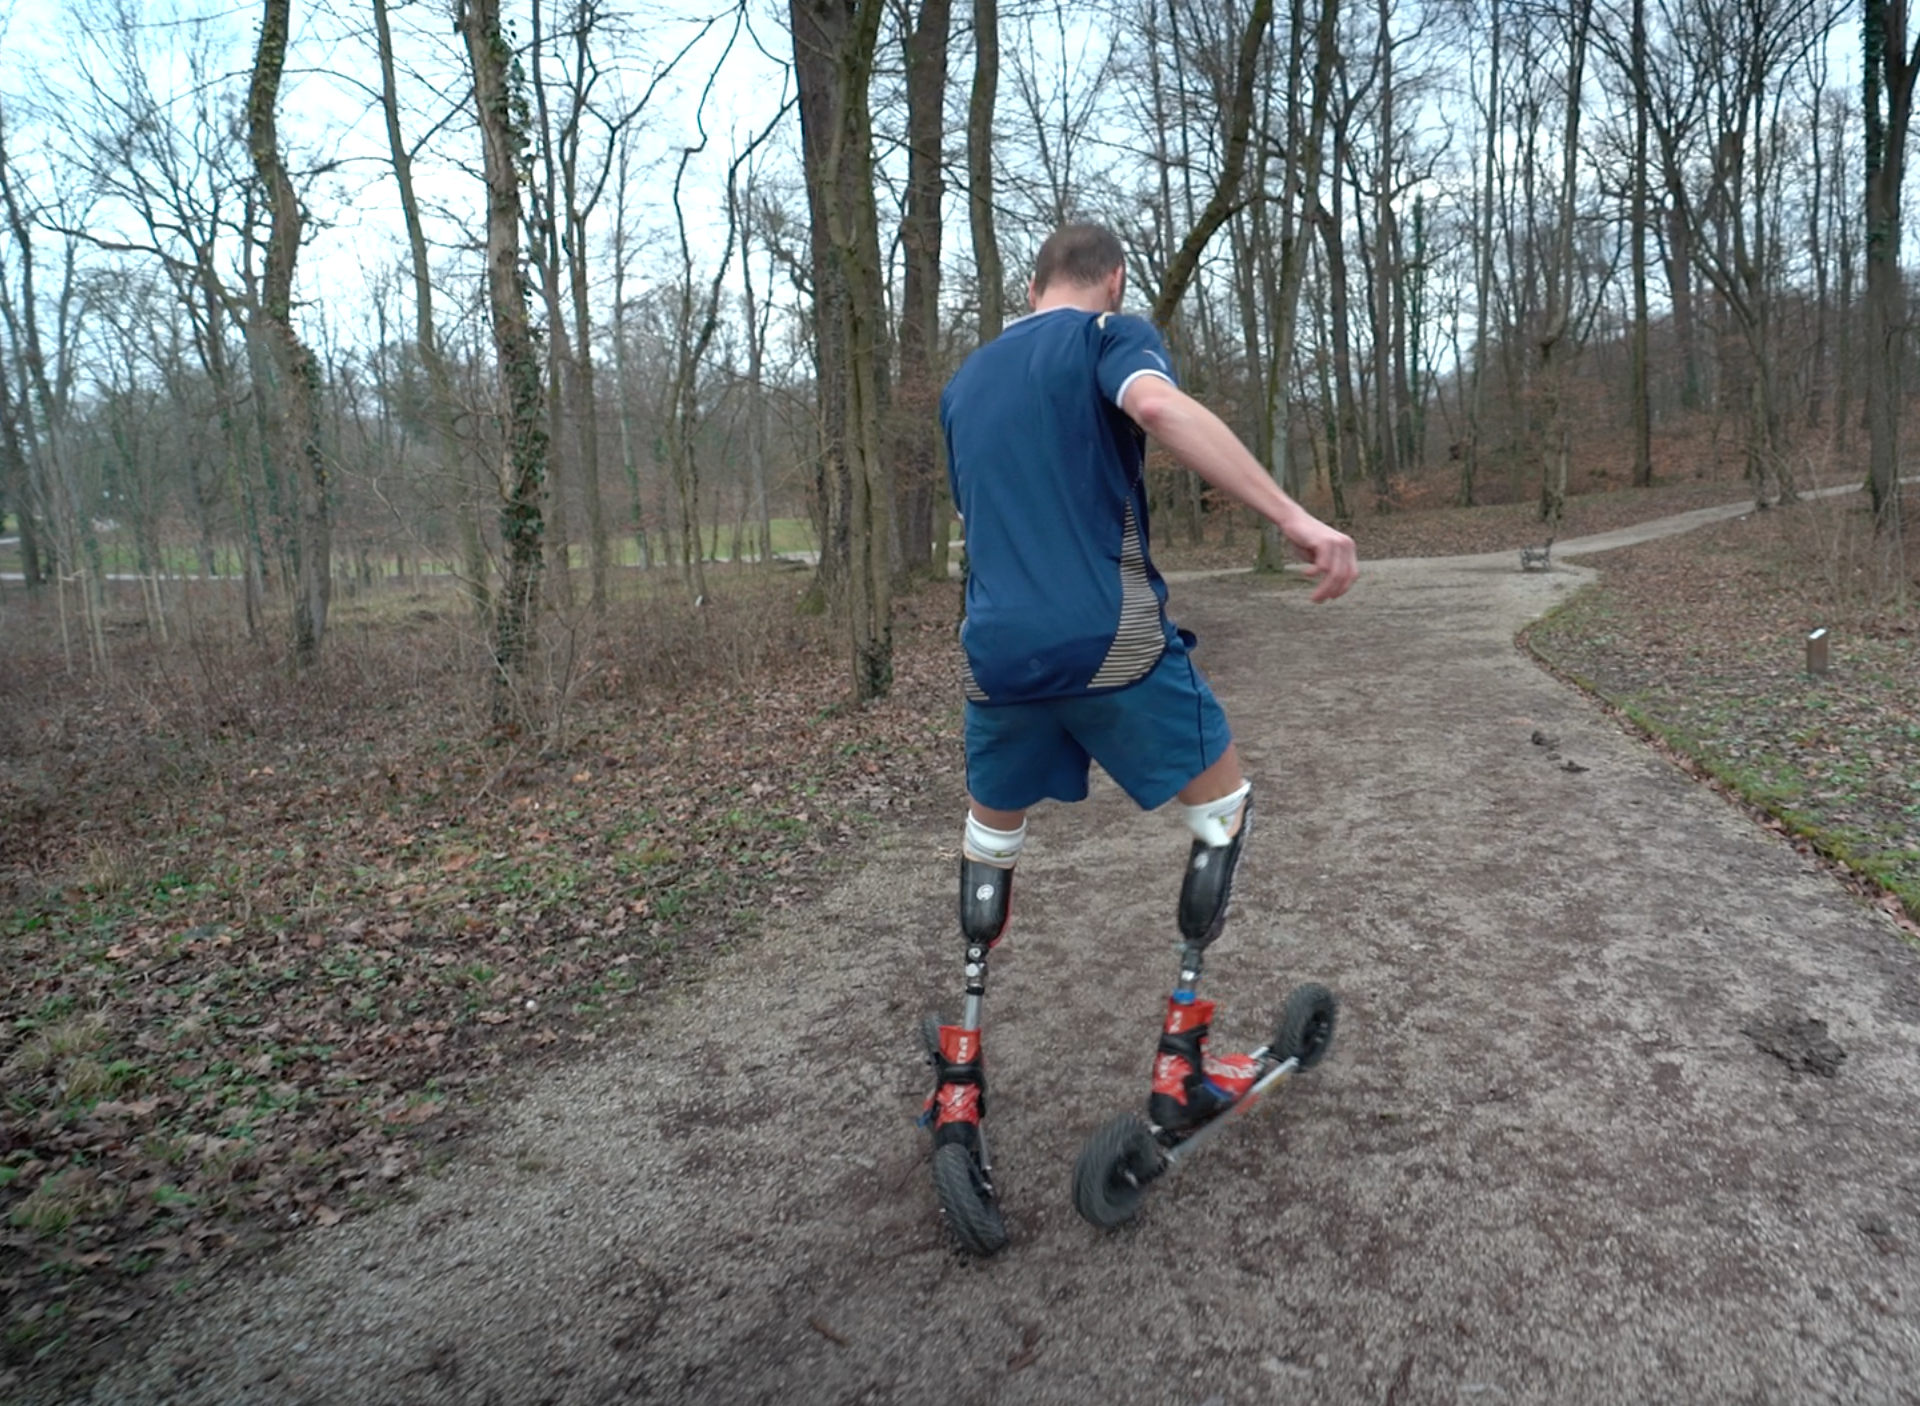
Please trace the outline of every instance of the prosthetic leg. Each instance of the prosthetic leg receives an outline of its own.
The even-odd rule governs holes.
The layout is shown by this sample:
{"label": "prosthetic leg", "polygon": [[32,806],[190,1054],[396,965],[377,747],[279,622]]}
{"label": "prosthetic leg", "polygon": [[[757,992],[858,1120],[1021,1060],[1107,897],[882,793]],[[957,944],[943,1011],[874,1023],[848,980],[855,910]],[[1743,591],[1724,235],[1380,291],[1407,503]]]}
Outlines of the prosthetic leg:
{"label": "prosthetic leg", "polygon": [[[964,945],[965,1001],[959,1025],[942,1025],[929,1016],[922,1031],[936,1084],[920,1120],[933,1133],[933,1174],[937,1196],[957,1240],[972,1253],[989,1256],[1005,1246],[1008,1238],[990,1178],[991,1164],[981,1121],[987,1108],[981,1029],[990,951],[1003,935],[1009,918],[1013,867],[1025,829],[1011,834],[989,830],[969,817],[968,839],[959,868],[959,916]],[[993,853],[999,863],[976,857],[977,848]],[[976,843],[987,836],[1007,843]]]}
{"label": "prosthetic leg", "polygon": [[1169,998],[1154,1067],[1147,1115],[1155,1137],[1169,1146],[1211,1120],[1242,1097],[1260,1075],[1259,1061],[1248,1055],[1214,1058],[1207,1049],[1214,1003],[1196,997],[1206,949],[1225,927],[1237,864],[1252,831],[1251,787],[1243,785],[1235,794],[1209,806],[1189,807],[1189,824],[1195,831],[1180,896],[1181,966],[1177,986]]}
{"label": "prosthetic leg", "polygon": [[1182,1167],[1232,1123],[1249,1113],[1280,1082],[1319,1063],[1332,1041],[1336,1010],[1334,995],[1321,985],[1304,984],[1291,991],[1270,1042],[1245,1055],[1215,1057],[1206,1049],[1214,1004],[1196,997],[1206,949],[1224,927],[1237,863],[1251,831],[1250,787],[1211,805],[1188,807],[1188,821],[1195,834],[1180,899],[1181,970],[1170,999],[1156,1055],[1147,1121],[1130,1112],[1112,1119],[1089,1136],[1076,1162],[1073,1195],[1077,1212],[1094,1225],[1110,1230],[1135,1216],[1149,1187]]}
{"label": "prosthetic leg", "polygon": [[959,913],[964,945],[964,1004],[959,1025],[937,1025],[937,1041],[929,1052],[936,1071],[935,1090],[924,1116],[933,1130],[935,1148],[950,1143],[960,1145],[984,1164],[986,1160],[979,1124],[985,1112],[986,1085],[982,1059],[982,1019],[990,950],[1002,937],[1009,917],[1013,871],[962,855],[959,878]]}

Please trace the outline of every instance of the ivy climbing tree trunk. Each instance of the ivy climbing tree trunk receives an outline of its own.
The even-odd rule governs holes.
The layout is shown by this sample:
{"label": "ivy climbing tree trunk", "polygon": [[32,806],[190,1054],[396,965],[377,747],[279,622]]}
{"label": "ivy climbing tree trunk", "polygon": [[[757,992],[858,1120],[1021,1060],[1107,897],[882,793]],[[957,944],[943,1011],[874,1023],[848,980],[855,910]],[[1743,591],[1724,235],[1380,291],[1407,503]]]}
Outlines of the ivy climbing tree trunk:
{"label": "ivy climbing tree trunk", "polygon": [[490,316],[506,419],[501,528],[507,576],[494,614],[494,648],[496,663],[493,715],[497,724],[510,720],[515,689],[528,664],[530,631],[538,617],[542,568],[543,501],[549,440],[546,426],[542,369],[530,329],[527,287],[520,249],[520,164],[528,142],[526,104],[511,84],[512,51],[500,25],[499,0],[462,0],[456,17],[470,60],[488,196],[486,269]]}
{"label": "ivy climbing tree trunk", "polygon": [[247,104],[249,147],[270,221],[253,336],[273,382],[261,389],[271,443],[267,452],[280,461],[296,521],[288,537],[293,559],[293,653],[302,668],[317,664],[326,627],[331,591],[331,517],[327,463],[321,448],[318,414],[319,373],[316,361],[295,332],[291,319],[292,284],[303,231],[303,210],[278,148],[276,116],[290,25],[290,0],[266,0]]}

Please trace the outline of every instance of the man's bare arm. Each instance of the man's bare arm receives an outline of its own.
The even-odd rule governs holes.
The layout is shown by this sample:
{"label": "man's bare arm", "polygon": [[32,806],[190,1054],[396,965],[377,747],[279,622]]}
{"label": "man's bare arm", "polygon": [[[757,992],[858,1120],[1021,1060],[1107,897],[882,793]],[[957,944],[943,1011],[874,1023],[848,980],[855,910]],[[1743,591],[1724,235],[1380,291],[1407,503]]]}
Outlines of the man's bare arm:
{"label": "man's bare arm", "polygon": [[1271,521],[1310,564],[1306,574],[1321,578],[1311,598],[1318,603],[1342,595],[1358,575],[1356,550],[1350,537],[1319,521],[1285,493],[1219,417],[1159,375],[1141,375],[1125,388],[1120,407],[1144,430],[1168,449],[1180,463],[1229,496]]}

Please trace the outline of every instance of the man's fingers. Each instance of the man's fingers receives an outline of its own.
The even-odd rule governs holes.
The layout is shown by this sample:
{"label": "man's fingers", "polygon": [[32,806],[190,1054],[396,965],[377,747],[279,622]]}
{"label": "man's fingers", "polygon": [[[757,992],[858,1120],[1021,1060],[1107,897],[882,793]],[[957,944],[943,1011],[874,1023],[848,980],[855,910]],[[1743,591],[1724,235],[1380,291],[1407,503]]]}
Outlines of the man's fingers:
{"label": "man's fingers", "polygon": [[1309,599],[1318,603],[1337,598],[1346,592],[1358,575],[1357,555],[1349,542],[1328,543],[1316,556],[1305,574],[1323,578]]}

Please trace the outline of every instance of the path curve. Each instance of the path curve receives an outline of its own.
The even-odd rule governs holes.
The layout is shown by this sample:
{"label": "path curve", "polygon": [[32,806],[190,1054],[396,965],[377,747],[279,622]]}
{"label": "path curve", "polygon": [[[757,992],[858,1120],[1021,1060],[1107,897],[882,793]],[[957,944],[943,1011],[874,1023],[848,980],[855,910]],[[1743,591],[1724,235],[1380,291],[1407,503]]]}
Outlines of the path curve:
{"label": "path curve", "polygon": [[[96,1387],[97,1402],[678,1403],[1327,1403],[1918,1402],[1920,1390],[1920,952],[1794,851],[1624,735],[1591,703],[1526,662],[1511,639],[1587,573],[1520,573],[1502,557],[1375,564],[1345,602],[1313,608],[1297,582],[1236,577],[1185,582],[1175,591],[1259,783],[1260,831],[1208,978],[1229,1040],[1254,1042],[1294,981],[1327,981],[1344,999],[1334,1054],[1151,1199],[1134,1227],[1100,1235],[1072,1214],[1067,1181],[1080,1138],[1143,1094],[1165,984],[1184,830],[1172,815],[1140,816],[1104,782],[1086,806],[1036,811],[1016,915],[989,997],[992,1124],[1015,1244],[984,1264],[961,1259],[943,1241],[927,1180],[913,1022],[956,985],[951,883],[958,820],[895,831],[865,867],[650,1017],[629,1044],[535,1081],[488,1141],[415,1199],[323,1232],[229,1282]],[[1803,1017],[1820,1020],[1846,1057],[1832,1078],[1794,1072],[1778,1055]]]}

